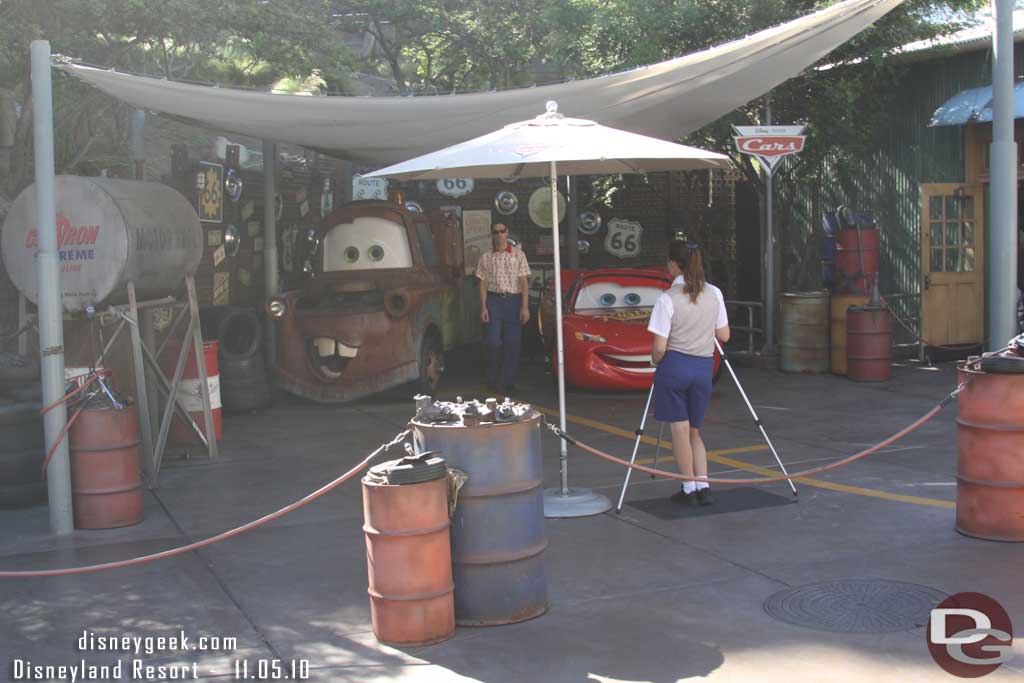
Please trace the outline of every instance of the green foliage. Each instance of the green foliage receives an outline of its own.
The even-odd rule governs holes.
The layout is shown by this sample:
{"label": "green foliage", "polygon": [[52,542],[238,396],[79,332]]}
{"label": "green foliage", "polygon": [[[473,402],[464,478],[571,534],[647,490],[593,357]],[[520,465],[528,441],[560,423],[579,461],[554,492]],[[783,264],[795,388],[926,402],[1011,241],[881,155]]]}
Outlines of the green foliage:
{"label": "green foliage", "polygon": [[[29,43],[36,39],[48,39],[53,52],[105,67],[168,78],[219,82],[244,86],[265,87],[279,80],[308,81],[317,67],[326,79],[337,79],[350,70],[350,54],[340,39],[328,3],[318,0],[217,0],[0,0],[0,88],[10,89],[23,104],[6,189],[12,195],[31,180],[31,111],[29,73]],[[57,172],[77,172],[100,166],[110,168],[127,167],[127,108],[58,71],[54,73],[54,90]]]}

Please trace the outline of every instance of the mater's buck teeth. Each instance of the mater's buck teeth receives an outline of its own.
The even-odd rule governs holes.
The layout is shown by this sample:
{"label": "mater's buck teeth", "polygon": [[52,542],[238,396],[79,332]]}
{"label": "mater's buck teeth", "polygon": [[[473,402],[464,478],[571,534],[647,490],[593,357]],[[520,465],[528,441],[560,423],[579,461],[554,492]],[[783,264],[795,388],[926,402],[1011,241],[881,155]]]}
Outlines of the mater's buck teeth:
{"label": "mater's buck teeth", "polygon": [[358,352],[358,347],[352,347],[334,339],[321,337],[313,339],[318,353],[321,358],[328,358],[336,355],[343,358],[355,358]]}
{"label": "mater's buck teeth", "polygon": [[336,343],[334,339],[326,338],[316,338],[315,343],[318,353],[322,357],[334,356],[336,348]]}

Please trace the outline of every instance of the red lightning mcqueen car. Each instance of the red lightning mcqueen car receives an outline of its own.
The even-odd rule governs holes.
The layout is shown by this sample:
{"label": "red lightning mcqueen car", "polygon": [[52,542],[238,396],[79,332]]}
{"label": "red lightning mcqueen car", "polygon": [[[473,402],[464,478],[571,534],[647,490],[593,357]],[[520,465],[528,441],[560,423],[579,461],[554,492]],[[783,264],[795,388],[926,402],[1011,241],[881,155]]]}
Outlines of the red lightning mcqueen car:
{"label": "red lightning mcqueen car", "polygon": [[[566,379],[569,384],[581,388],[607,390],[645,390],[650,388],[655,369],[651,364],[652,335],[647,328],[652,309],[659,295],[671,286],[671,280],[665,268],[644,269],[611,268],[586,271],[562,270],[563,301],[563,335]],[[555,304],[552,284],[542,297],[538,319],[541,336],[555,368]],[[721,358],[716,348],[712,380],[717,381],[721,368]]]}

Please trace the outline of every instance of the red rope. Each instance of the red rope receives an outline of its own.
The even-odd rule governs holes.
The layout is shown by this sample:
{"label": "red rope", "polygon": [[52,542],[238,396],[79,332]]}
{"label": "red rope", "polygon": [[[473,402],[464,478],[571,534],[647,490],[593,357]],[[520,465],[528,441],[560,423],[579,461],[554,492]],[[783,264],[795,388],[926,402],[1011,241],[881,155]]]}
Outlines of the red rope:
{"label": "red rope", "polygon": [[319,498],[349,480],[365,468],[376,456],[405,439],[410,430],[405,430],[388,443],[381,446],[349,470],[334,480],[299,500],[277,511],[238,527],[206,539],[175,548],[144,556],[108,563],[60,569],[15,571],[0,571],[0,578],[18,578],[74,575],[131,566],[171,557],[202,548],[230,538],[275,520]]}
{"label": "red rope", "polygon": [[46,473],[48,464],[60,443],[64,439],[71,427],[84,409],[85,405],[83,402],[68,421],[47,453],[42,464],[41,476],[44,481],[46,478]]}
{"label": "red rope", "polygon": [[889,445],[923,425],[941,411],[945,403],[934,406],[930,411],[910,425],[874,446],[838,461],[816,468],[796,473],[771,477],[743,479],[699,477],[693,477],[651,468],[624,460],[577,441],[566,435],[561,436],[585,451],[611,462],[653,475],[683,481],[696,481],[723,484],[740,484],[747,485],[772,483],[814,475],[848,464],[865,457]]}

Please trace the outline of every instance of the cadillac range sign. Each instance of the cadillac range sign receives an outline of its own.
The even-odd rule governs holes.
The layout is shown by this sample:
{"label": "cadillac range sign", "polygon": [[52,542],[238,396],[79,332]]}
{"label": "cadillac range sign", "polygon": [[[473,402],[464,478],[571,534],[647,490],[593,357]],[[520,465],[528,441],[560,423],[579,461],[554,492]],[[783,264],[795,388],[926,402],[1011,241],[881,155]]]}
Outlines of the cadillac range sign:
{"label": "cadillac range sign", "polygon": [[777,164],[787,155],[796,154],[803,150],[806,136],[801,134],[805,127],[801,125],[775,126],[767,126],[734,126],[736,133],[735,140],[737,148],[740,153],[752,155],[759,159],[767,168],[769,175],[773,173]]}

